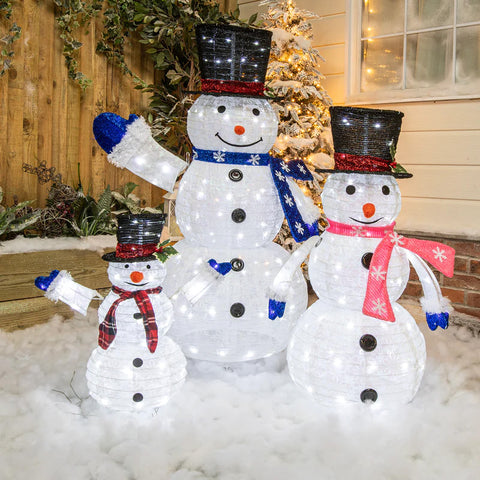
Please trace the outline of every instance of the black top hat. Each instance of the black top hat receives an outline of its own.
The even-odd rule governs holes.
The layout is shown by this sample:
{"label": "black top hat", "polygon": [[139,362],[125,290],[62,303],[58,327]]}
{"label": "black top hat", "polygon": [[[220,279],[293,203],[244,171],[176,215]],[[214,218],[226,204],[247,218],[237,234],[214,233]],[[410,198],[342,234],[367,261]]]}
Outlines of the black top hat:
{"label": "black top hat", "polygon": [[401,128],[403,113],[398,111],[351,107],[330,107],[331,123],[335,154],[334,153],[335,165],[334,169],[316,169],[317,172],[328,172],[332,173],[339,172],[392,175],[397,178],[408,178],[413,176],[397,165],[392,155],[396,148]]}
{"label": "black top hat", "polygon": [[201,92],[190,92],[190,93],[239,95],[243,96],[264,97],[264,84],[270,52],[272,32],[267,30],[218,24],[198,24],[196,28],[196,36],[199,53],[199,59],[201,75]]}
{"label": "black top hat", "polygon": [[166,218],[166,214],[126,214],[118,216],[117,245],[115,252],[110,252],[102,256],[102,259],[109,262],[136,262],[156,260],[154,254],[157,250],[157,246],[159,242],[163,227]]}

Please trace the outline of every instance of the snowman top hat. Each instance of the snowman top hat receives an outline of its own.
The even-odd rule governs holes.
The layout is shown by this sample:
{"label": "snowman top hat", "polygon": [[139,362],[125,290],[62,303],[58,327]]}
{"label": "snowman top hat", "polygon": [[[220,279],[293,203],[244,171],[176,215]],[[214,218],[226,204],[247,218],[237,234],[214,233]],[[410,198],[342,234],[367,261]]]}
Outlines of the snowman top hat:
{"label": "snowman top hat", "polygon": [[335,153],[334,152],[335,165],[334,169],[316,169],[317,172],[332,173],[354,173],[392,175],[396,178],[409,178],[413,176],[395,162],[394,156],[401,128],[403,113],[398,111],[351,107],[330,107],[332,135]]}
{"label": "snowman top hat", "polygon": [[138,262],[156,260],[155,256],[166,217],[166,214],[126,214],[118,216],[117,244],[115,252],[110,252],[102,256],[102,259],[109,262]]}
{"label": "snowman top hat", "polygon": [[269,98],[264,96],[264,84],[270,53],[272,32],[268,30],[220,24],[198,24],[196,28],[196,36],[199,54],[199,63],[201,75],[201,92],[187,92],[215,95],[249,96],[261,98]]}

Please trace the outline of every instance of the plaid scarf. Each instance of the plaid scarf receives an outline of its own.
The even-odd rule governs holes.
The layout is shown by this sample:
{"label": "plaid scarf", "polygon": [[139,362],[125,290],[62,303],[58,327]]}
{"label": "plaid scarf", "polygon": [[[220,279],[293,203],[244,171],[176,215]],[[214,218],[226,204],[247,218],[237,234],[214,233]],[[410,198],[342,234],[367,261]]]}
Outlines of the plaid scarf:
{"label": "plaid scarf", "polygon": [[117,331],[115,313],[118,305],[123,301],[133,297],[143,317],[143,322],[146,334],[147,345],[150,352],[155,352],[158,341],[158,331],[153,308],[148,295],[151,294],[157,294],[162,291],[162,287],[130,292],[113,286],[112,291],[120,297],[113,302],[104,320],[99,326],[99,334],[98,343],[101,348],[106,350],[114,340]]}

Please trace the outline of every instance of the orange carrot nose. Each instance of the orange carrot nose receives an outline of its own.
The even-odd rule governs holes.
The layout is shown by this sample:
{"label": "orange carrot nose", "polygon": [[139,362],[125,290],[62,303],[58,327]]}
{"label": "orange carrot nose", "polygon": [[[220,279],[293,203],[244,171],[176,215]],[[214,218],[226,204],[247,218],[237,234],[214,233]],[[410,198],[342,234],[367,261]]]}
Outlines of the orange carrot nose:
{"label": "orange carrot nose", "polygon": [[245,132],[245,128],[243,126],[239,125],[238,125],[234,127],[234,132],[238,135],[243,135]]}
{"label": "orange carrot nose", "polygon": [[135,271],[130,274],[130,277],[132,281],[132,282],[137,283],[142,281],[144,277],[143,273],[136,271]]}
{"label": "orange carrot nose", "polygon": [[375,206],[371,203],[367,203],[363,205],[363,211],[366,218],[368,218],[372,217],[375,213]]}

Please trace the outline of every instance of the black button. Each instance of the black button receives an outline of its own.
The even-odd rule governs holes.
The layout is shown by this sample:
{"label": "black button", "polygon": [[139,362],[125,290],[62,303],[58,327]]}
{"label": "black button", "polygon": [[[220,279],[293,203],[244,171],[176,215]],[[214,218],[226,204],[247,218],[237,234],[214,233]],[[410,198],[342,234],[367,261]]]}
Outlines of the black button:
{"label": "black button", "polygon": [[134,402],[141,402],[143,399],[143,395],[140,393],[135,393],[132,398]]}
{"label": "black button", "polygon": [[362,257],[361,261],[362,265],[364,268],[368,269],[370,268],[370,264],[373,256],[373,253],[371,252],[366,252]]}
{"label": "black button", "polygon": [[134,367],[140,368],[143,364],[143,360],[140,358],[135,358],[132,363],[133,363]]}
{"label": "black button", "polygon": [[232,305],[230,309],[230,312],[233,317],[238,318],[242,316],[245,312],[245,308],[243,304],[241,303],[236,303]]}
{"label": "black button", "polygon": [[237,272],[243,270],[244,266],[244,261],[239,258],[235,258],[231,260],[232,270],[236,271]]}
{"label": "black button", "polygon": [[231,169],[228,175],[230,180],[234,182],[238,182],[242,180],[243,178],[243,173],[238,169]]}
{"label": "black button", "polygon": [[372,351],[376,348],[377,344],[376,338],[372,335],[370,334],[366,334],[361,337],[359,342],[360,346],[363,350],[368,352]]}
{"label": "black button", "polygon": [[373,389],[365,389],[365,390],[361,392],[360,398],[363,403],[370,402],[368,401],[374,402],[377,400],[378,396],[377,392]]}
{"label": "black button", "polygon": [[231,215],[232,220],[236,223],[241,223],[245,220],[246,216],[246,214],[244,210],[239,208],[233,211]]}
{"label": "black button", "polygon": [[133,314],[134,319],[142,319],[143,317],[142,313],[136,312],[138,313]]}

